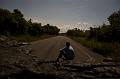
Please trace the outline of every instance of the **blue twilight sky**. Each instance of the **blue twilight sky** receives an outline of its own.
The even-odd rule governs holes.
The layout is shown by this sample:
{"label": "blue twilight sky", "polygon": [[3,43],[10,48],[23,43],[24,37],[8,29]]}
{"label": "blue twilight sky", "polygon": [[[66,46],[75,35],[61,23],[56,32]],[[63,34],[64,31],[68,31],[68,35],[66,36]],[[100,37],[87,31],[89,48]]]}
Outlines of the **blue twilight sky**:
{"label": "blue twilight sky", "polygon": [[13,9],[18,9],[23,13],[25,18],[28,19],[32,18],[33,22],[42,22],[40,23],[45,24],[50,23],[50,24],[59,26],[63,31],[69,28],[80,27],[85,28],[94,25],[100,25],[107,22],[107,17],[115,11],[120,9],[120,0],[0,0],[0,8],[10,9],[8,10],[13,11]]}

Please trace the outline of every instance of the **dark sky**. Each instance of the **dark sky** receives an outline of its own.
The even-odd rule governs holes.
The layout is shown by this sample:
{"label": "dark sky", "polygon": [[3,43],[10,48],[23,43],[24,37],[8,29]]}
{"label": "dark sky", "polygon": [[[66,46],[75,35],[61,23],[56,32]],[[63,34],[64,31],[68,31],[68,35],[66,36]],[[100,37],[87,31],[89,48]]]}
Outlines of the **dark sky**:
{"label": "dark sky", "polygon": [[12,11],[12,10],[17,8],[25,15],[23,16],[27,19],[32,18],[34,22],[41,22],[43,24],[50,23],[50,24],[59,26],[60,28],[67,27],[79,27],[79,25],[83,25],[83,27],[87,27],[91,25],[100,25],[107,21],[107,17],[115,11],[119,9],[120,9],[120,0],[0,0],[0,8],[10,9],[8,10]]}

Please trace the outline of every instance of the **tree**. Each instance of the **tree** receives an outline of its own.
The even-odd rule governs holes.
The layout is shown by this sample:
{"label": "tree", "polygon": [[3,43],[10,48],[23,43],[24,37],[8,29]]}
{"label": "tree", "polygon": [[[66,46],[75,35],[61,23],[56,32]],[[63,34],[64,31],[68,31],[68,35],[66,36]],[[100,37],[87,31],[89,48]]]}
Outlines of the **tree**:
{"label": "tree", "polygon": [[51,35],[57,35],[59,33],[60,29],[59,29],[55,26],[49,25],[51,24],[46,24],[48,25],[44,25],[43,28],[43,33]]}
{"label": "tree", "polygon": [[9,24],[8,24],[10,20],[11,16],[10,18],[11,15],[10,12],[6,9],[0,9],[0,33],[2,34],[6,34],[4,35],[8,34],[9,27],[8,29],[9,25],[8,27]]}
{"label": "tree", "polygon": [[16,16],[23,17],[23,14],[21,13],[22,12],[17,9],[14,9],[14,13]]}
{"label": "tree", "polygon": [[117,11],[112,14],[108,17],[108,20],[110,24],[112,31],[112,37],[114,41],[119,41],[120,43],[120,10],[118,11]]}
{"label": "tree", "polygon": [[76,36],[85,37],[86,35],[87,34],[83,31],[79,29],[75,28],[70,30],[69,29],[66,33],[68,34],[66,35],[72,36]]}
{"label": "tree", "polygon": [[[27,33],[29,24],[28,23],[23,17],[23,15],[18,9],[14,9],[13,13],[12,14],[17,23],[16,30],[17,30],[16,35],[17,35],[20,34],[18,35],[25,34]],[[15,27],[15,26],[14,25],[14,27]]]}
{"label": "tree", "polygon": [[0,34],[9,35],[21,35],[28,34],[32,35],[39,36],[43,34],[47,34],[51,35],[58,34],[60,30],[61,29],[59,29],[55,26],[51,26],[50,24],[44,25],[46,26],[41,26],[41,23],[32,23],[32,19],[31,19],[27,21],[25,19],[23,16],[22,12],[20,10],[16,9],[15,8],[13,12],[9,12],[9,10],[5,9],[0,9]]}

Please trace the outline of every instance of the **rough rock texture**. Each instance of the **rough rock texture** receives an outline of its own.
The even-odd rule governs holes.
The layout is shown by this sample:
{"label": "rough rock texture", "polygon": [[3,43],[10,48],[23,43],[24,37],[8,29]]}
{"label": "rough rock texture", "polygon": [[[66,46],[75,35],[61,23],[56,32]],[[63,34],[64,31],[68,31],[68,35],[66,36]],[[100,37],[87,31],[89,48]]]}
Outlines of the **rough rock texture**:
{"label": "rough rock texture", "polygon": [[31,49],[27,44],[25,45],[23,45],[19,43],[15,40],[11,40],[8,38],[4,36],[3,36],[1,37],[0,38],[0,76],[8,75],[13,73],[17,73],[25,69],[31,70],[33,71],[37,71],[40,69],[38,68],[37,67],[37,63],[35,62],[34,61],[33,57],[30,55]]}

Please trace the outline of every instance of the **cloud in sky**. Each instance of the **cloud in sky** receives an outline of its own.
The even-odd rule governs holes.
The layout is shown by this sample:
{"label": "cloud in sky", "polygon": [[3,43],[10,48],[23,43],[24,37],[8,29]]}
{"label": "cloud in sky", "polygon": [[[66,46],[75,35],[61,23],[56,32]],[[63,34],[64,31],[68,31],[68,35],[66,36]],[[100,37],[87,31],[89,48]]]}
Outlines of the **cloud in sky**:
{"label": "cloud in sky", "polygon": [[47,19],[40,17],[30,17],[24,16],[24,18],[28,21],[30,19],[32,19],[32,22],[39,23],[41,23],[43,25],[49,24],[47,21]]}
{"label": "cloud in sky", "polygon": [[[49,23],[52,24],[74,24],[78,22],[87,22],[91,24],[100,25],[104,22],[109,15],[115,10],[118,10],[120,7],[120,0],[0,0],[0,6],[1,8],[5,8],[11,10],[15,9],[16,8],[20,9],[24,14],[26,16],[36,17],[40,17],[45,18],[44,20]],[[37,18],[37,20],[38,20],[42,21],[41,18]],[[46,17],[47,15],[47,19]]]}
{"label": "cloud in sky", "polygon": [[93,27],[95,26],[86,22],[78,22],[78,23],[70,25],[65,25],[57,26],[60,28],[60,32],[63,33],[70,29],[79,28],[77,29],[83,30],[87,30],[91,27]]}
{"label": "cloud in sky", "polygon": [[[66,30],[77,28],[81,30],[87,30],[91,27],[93,27],[95,26],[87,22],[77,22],[79,23],[71,24],[62,24],[56,25],[58,24],[52,24],[55,25],[60,29],[60,33],[64,33],[68,31]],[[42,25],[46,25],[48,23],[44,18],[34,17],[25,17],[26,20],[32,19],[32,22],[42,23]],[[38,18],[39,18],[39,19],[38,20]]]}

